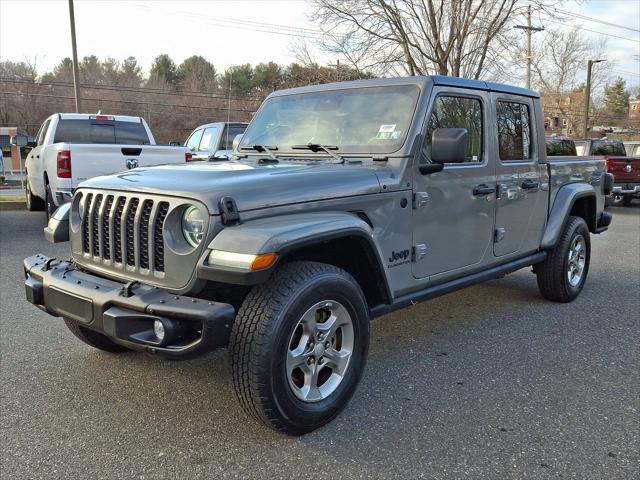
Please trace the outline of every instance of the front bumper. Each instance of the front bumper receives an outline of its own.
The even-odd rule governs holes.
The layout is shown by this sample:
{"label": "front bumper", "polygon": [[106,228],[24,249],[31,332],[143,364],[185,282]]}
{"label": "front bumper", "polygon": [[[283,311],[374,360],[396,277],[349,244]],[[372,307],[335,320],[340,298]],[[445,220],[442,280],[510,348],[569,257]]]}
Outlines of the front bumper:
{"label": "front bumper", "polygon": [[[124,284],[86,273],[76,269],[74,264],[41,255],[34,255],[24,260],[26,297],[28,301],[53,316],[69,318],[79,322],[85,327],[106,335],[114,342],[129,348],[171,358],[190,358],[201,355],[227,343],[235,312],[233,305],[188,297],[172,295],[163,289],[135,282]],[[172,326],[177,333],[172,338],[159,343],[153,333],[153,322],[158,319]]]}
{"label": "front bumper", "polygon": [[612,191],[613,194],[624,195],[640,195],[640,184],[636,184],[632,183],[630,184],[614,184]]}

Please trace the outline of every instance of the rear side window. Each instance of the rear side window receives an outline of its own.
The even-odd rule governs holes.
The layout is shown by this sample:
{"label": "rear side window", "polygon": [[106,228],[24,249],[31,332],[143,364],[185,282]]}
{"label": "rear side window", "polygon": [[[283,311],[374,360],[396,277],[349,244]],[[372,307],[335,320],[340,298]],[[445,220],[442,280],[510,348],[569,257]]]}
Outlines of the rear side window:
{"label": "rear side window", "polygon": [[575,156],[577,155],[575,143],[573,141],[564,139],[552,139],[546,141],[546,148],[547,156]]}
{"label": "rear side window", "polygon": [[222,137],[220,149],[223,150],[233,150],[233,141],[236,136],[240,134],[243,134],[246,129],[246,125],[227,125],[224,132]]}
{"label": "rear side window", "polygon": [[212,145],[213,140],[216,138],[219,127],[210,127],[205,129],[199,146],[198,151],[205,152],[209,151]]}
{"label": "rear side window", "polygon": [[435,101],[429,121],[423,150],[427,158],[431,158],[431,145],[433,132],[438,128],[465,128],[468,132],[468,142],[467,153],[465,157],[465,162],[477,163],[482,161],[483,138],[482,106],[480,100],[476,98],[449,96],[439,96]]}
{"label": "rear side window", "polygon": [[140,145],[149,144],[149,137],[142,123],[135,122],[115,121],[99,121],[88,119],[63,119],[58,124],[55,135],[54,143],[64,142],[69,143],[100,144],[108,143],[115,144],[123,144]]}
{"label": "rear side window", "polygon": [[626,152],[622,143],[623,142],[603,141],[594,141],[592,146],[592,150],[591,155],[598,156],[626,156]]}
{"label": "rear side window", "polygon": [[523,160],[530,159],[532,155],[530,114],[528,105],[515,102],[497,101],[497,121],[498,133],[499,155],[501,160]]}
{"label": "rear side window", "polygon": [[49,118],[42,126],[39,131],[37,135],[36,142],[38,146],[42,145],[44,141],[46,135],[51,121]]}
{"label": "rear side window", "polygon": [[579,142],[575,142],[575,146],[576,150],[578,156],[586,156],[588,155],[587,148],[587,142],[581,141]]}

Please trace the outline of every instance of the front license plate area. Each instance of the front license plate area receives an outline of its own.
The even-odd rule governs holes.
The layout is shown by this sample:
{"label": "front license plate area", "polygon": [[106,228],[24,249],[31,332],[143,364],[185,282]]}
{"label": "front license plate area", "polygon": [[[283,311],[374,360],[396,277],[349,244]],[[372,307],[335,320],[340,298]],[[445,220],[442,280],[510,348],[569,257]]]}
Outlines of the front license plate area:
{"label": "front license plate area", "polygon": [[47,292],[49,306],[50,305],[54,306],[56,312],[61,316],[73,319],[83,323],[90,323],[93,318],[93,303],[91,299],[51,286]]}

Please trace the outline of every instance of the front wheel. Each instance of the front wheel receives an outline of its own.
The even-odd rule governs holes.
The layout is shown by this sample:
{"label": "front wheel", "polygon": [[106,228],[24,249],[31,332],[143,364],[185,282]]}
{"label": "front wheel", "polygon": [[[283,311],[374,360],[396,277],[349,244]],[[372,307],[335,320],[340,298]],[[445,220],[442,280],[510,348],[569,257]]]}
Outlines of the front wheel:
{"label": "front wheel", "polygon": [[633,196],[631,195],[625,195],[623,199],[623,205],[625,206],[630,206],[633,200]]}
{"label": "front wheel", "polygon": [[590,260],[590,243],[589,230],[583,218],[570,216],[555,247],[549,251],[546,260],[535,266],[539,289],[544,298],[549,300],[566,303],[575,299],[582,290],[588,273]]}
{"label": "front wheel", "polygon": [[367,303],[357,282],[344,270],[330,265],[307,261],[293,262],[282,267],[275,273],[268,283],[254,287],[247,296],[237,314],[230,339],[230,353],[235,391],[245,411],[275,429],[291,435],[300,435],[311,431],[329,422],[339,414],[354,394],[365,366],[369,342],[369,319]]}
{"label": "front wheel", "polygon": [[93,330],[87,328],[80,325],[77,321],[66,318],[64,318],[64,322],[73,335],[86,344],[97,349],[113,353],[120,353],[128,350],[127,348],[112,341],[106,336]]}

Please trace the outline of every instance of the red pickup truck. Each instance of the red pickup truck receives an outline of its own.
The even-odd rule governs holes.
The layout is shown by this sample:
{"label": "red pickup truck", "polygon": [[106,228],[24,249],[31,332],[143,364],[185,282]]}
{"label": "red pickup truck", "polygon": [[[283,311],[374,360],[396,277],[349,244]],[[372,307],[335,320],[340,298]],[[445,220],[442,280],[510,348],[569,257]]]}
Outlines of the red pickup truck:
{"label": "red pickup truck", "polygon": [[617,140],[603,139],[585,139],[583,140],[575,140],[576,151],[579,156],[599,156],[604,157],[607,172],[614,176],[614,184],[611,196],[607,198],[607,205],[629,205],[634,198],[640,198],[640,157],[634,156],[635,157],[627,156],[625,148],[622,142]]}

